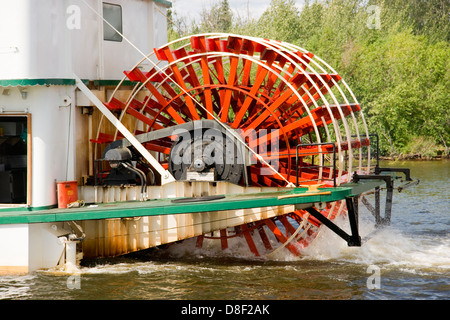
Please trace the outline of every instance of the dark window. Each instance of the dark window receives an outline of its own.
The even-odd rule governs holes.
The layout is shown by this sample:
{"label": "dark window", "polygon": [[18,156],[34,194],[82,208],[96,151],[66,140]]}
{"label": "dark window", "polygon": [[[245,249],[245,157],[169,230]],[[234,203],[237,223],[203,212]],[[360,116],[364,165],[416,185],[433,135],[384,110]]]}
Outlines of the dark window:
{"label": "dark window", "polygon": [[27,204],[27,191],[28,159],[29,139],[28,128],[28,117],[24,116],[0,116],[0,203],[19,204]]}
{"label": "dark window", "polygon": [[104,36],[104,40],[108,41],[112,41],[121,42],[123,37],[118,33],[116,31],[120,32],[122,35],[122,9],[120,5],[109,4],[107,3],[103,3],[103,15],[104,19],[116,29],[115,30],[109,25],[104,21],[103,22]]}

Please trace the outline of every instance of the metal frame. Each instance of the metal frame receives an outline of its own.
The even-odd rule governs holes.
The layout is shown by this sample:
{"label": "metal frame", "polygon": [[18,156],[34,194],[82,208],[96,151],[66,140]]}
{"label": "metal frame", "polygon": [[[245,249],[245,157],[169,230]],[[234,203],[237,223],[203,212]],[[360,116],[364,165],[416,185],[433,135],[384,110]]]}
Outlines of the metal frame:
{"label": "metal frame", "polygon": [[373,208],[367,200],[368,199],[363,198],[363,203],[369,210],[375,218],[376,222],[376,227],[385,226],[390,225],[392,208],[392,204],[394,185],[394,179],[396,178],[390,175],[382,174],[380,173],[387,172],[400,172],[405,174],[406,180],[408,183],[404,186],[397,189],[400,191],[406,187],[419,183],[418,182],[414,183],[410,176],[410,168],[381,168],[377,165],[375,169],[375,175],[359,175],[355,172],[353,176],[353,181],[357,183],[361,180],[383,180],[386,185],[386,195],[385,210],[384,217],[381,216],[380,199],[380,187],[375,187],[375,208]]}
{"label": "metal frame", "polygon": [[[296,146],[296,184],[298,187],[299,183],[299,168],[310,168],[312,166],[305,167],[299,167],[299,153],[298,151],[299,147],[311,147],[316,146],[331,145],[333,148],[333,165],[331,166],[318,165],[317,167],[321,167],[324,168],[326,167],[333,168],[333,179],[323,179],[321,180],[333,181],[333,187],[336,187],[336,147],[335,143],[316,143],[312,144],[300,144]],[[325,153],[319,151],[315,152],[309,151],[306,153],[315,153],[324,155]],[[311,157],[313,157],[311,162],[313,167],[315,167],[314,164],[314,156]],[[312,180],[308,180],[306,181],[310,181]]]}
{"label": "metal frame", "polygon": [[168,170],[164,169],[163,167],[154,156],[149,153],[149,152],[136,138],[111,112],[84,84],[74,73],[73,75],[76,81],[76,85],[97,108],[131,144],[148,162],[161,176],[162,184],[171,182],[175,180]]}
{"label": "metal frame", "polygon": [[[353,176],[353,182],[359,183],[363,180],[373,180],[384,181],[387,190],[384,217],[381,216],[380,199],[380,186],[375,186],[375,208],[370,204],[366,198],[362,196],[362,193],[345,197],[351,233],[349,234],[340,228],[330,220],[319,212],[313,207],[304,209],[322,223],[347,242],[348,246],[361,246],[362,244],[361,238],[359,234],[359,210],[358,203],[360,196],[362,201],[362,202],[369,210],[375,218],[376,228],[378,228],[390,225],[391,219],[394,184],[395,176],[379,174],[385,172],[400,172],[405,174],[406,179],[409,183],[405,186],[410,186],[418,183],[419,182],[413,183],[410,174],[410,169],[406,168],[380,168],[377,162],[376,175],[360,175],[356,173]],[[398,191],[401,191],[400,186]]]}
{"label": "metal frame", "polygon": [[386,191],[387,189],[386,195],[385,212],[384,217],[381,217],[380,202],[380,187],[375,187],[375,208],[373,211],[369,209],[374,216],[376,220],[376,227],[390,225],[392,205],[393,192],[393,188],[394,184],[393,181],[392,176],[388,175],[359,175],[355,173],[353,176],[353,181],[357,183],[361,180],[367,179],[371,179],[371,180],[375,179],[384,181],[386,185]]}
{"label": "metal frame", "polygon": [[345,198],[351,231],[350,235],[343,230],[335,224],[330,220],[324,216],[313,207],[304,209],[323,224],[329,228],[344,240],[347,242],[348,246],[361,246],[361,238],[359,234],[358,217],[357,197],[345,197]]}

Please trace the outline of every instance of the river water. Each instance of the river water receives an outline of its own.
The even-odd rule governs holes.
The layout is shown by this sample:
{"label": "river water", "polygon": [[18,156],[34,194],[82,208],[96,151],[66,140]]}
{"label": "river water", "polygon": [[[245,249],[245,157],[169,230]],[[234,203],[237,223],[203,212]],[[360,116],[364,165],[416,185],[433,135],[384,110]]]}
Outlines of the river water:
{"label": "river water", "polygon": [[[271,259],[254,257],[247,252],[245,243],[230,243],[230,248],[223,252],[212,245],[202,250],[196,250],[194,242],[190,241],[174,245],[166,251],[152,250],[126,257],[93,261],[82,266],[79,274],[71,276],[41,271],[26,275],[10,275],[0,276],[0,299],[27,300],[61,299],[68,300],[125,300],[129,299],[148,300],[294,300],[302,299],[335,300],[414,300],[446,300],[450,298],[450,195],[449,186],[450,160],[415,162],[384,162],[382,166],[410,167],[413,178],[421,179],[419,185],[394,194],[391,226],[378,231],[361,247],[348,247],[345,242],[325,228],[302,257],[292,257],[288,251],[280,252]],[[375,231],[373,217],[361,205],[360,222],[360,235],[364,237]],[[348,232],[348,221],[336,222]]]}

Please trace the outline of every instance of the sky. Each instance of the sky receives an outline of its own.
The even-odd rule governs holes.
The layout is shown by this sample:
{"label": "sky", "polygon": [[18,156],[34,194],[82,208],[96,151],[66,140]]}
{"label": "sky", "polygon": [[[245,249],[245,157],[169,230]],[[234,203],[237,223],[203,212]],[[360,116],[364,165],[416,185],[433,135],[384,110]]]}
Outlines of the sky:
{"label": "sky", "polygon": [[[185,17],[189,20],[194,19],[198,20],[200,12],[202,11],[202,8],[210,8],[212,4],[221,2],[219,0],[171,0],[173,9],[176,13],[178,17]],[[246,17],[249,12],[250,18],[256,19],[260,17],[263,12],[267,9],[271,1],[272,0],[228,0],[231,9],[233,13],[237,14],[242,17]],[[296,5],[300,8],[304,1],[302,0],[296,0]]]}

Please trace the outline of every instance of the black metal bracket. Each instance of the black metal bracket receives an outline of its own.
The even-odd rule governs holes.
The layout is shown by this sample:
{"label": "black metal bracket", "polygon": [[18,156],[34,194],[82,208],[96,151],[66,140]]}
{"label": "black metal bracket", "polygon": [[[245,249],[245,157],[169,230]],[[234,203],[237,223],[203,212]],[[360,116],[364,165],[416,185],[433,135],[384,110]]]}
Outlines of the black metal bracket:
{"label": "black metal bracket", "polygon": [[347,242],[348,246],[361,246],[361,238],[359,234],[358,219],[358,213],[357,198],[353,197],[346,197],[346,202],[351,232],[351,236],[319,212],[313,207],[304,209],[323,224],[325,225],[343,239]]}
{"label": "black metal bracket", "polygon": [[[359,175],[354,173],[353,177],[353,181],[357,183],[361,180],[384,180],[386,184],[386,195],[385,212],[384,217],[381,216],[380,201],[380,187],[375,187],[375,207],[374,209],[366,205],[374,216],[376,221],[376,227],[385,226],[390,225],[392,208],[392,204],[394,185],[394,181],[391,175]],[[409,179],[409,173],[407,177]]]}
{"label": "black metal bracket", "polygon": [[376,220],[376,226],[377,228],[390,225],[391,218],[392,204],[394,185],[394,178],[389,174],[382,175],[381,172],[401,172],[405,174],[407,181],[413,181],[410,177],[410,170],[405,168],[378,168],[377,174],[373,175],[361,175],[354,173],[353,178],[353,182],[357,183],[361,180],[381,180],[385,182],[387,191],[384,217],[381,216],[380,199],[380,187],[375,187],[375,209],[364,196],[358,195],[349,196],[345,198],[351,233],[349,234],[343,230],[330,220],[319,212],[313,207],[305,209],[305,210],[318,220],[347,242],[348,246],[362,246],[362,241],[359,232],[359,210],[358,206],[359,198],[361,197],[362,202],[374,216]]}
{"label": "black metal bracket", "polygon": [[413,181],[411,178],[410,173],[410,169],[408,168],[382,168],[378,166],[376,166],[375,169],[375,174],[378,175],[382,173],[383,172],[400,172],[405,174],[405,177],[406,181]]}

